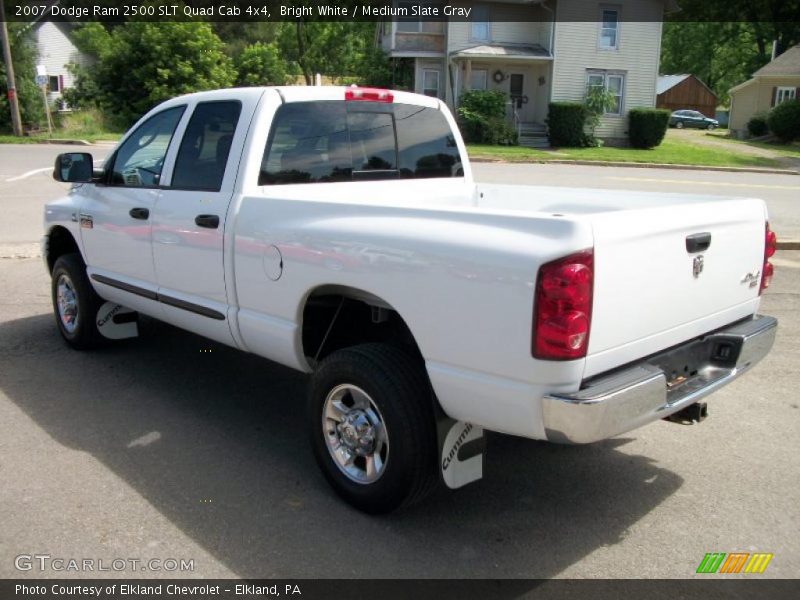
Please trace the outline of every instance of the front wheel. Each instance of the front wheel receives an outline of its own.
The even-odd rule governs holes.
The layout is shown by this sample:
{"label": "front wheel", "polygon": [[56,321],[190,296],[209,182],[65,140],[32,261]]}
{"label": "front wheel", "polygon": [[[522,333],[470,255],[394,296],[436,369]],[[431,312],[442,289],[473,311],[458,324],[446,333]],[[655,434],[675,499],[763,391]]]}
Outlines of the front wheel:
{"label": "front wheel", "polygon": [[675,127],[678,129],[683,129],[684,127],[684,123],[679,121],[679,122],[676,123]]}
{"label": "front wheel", "polygon": [[433,489],[438,479],[436,468],[436,434],[431,390],[422,363],[401,349],[383,344],[366,344],[336,351],[324,359],[312,377],[309,396],[307,417],[313,453],[326,479],[343,499],[358,509],[371,514],[387,513],[419,501]]}
{"label": "front wheel", "polygon": [[713,124],[708,124],[707,129],[707,130],[712,131],[714,130],[716,126]]}
{"label": "front wheel", "polygon": [[71,347],[82,350],[98,347],[104,343],[104,339],[97,327],[96,315],[103,302],[93,289],[86,274],[86,268],[79,254],[70,254],[59,257],[55,262],[52,273],[51,292],[57,326],[62,336]]}

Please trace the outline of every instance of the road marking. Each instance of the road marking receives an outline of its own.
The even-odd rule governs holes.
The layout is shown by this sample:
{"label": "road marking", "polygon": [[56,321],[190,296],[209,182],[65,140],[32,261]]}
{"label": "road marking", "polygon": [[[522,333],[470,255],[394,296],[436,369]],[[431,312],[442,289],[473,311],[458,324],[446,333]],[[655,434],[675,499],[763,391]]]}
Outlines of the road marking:
{"label": "road marking", "polygon": [[10,178],[5,180],[7,182],[12,182],[24,179],[33,175],[51,170],[52,170],[52,167],[45,167],[43,168],[37,169],[26,172],[21,175]]}
{"label": "road marking", "polygon": [[634,181],[658,183],[666,183],[716,186],[739,187],[750,188],[773,189],[800,190],[800,186],[777,185],[761,184],[737,183],[728,182],[710,181],[684,180],[635,177],[618,177],[610,176],[603,179],[623,181]]}
{"label": "road marking", "polygon": [[[37,174],[50,171],[54,168],[52,167],[42,167],[44,168],[35,169],[14,177],[6,179],[5,182],[12,182],[24,179]],[[93,165],[94,164],[102,163],[105,159],[99,159],[93,161]]]}

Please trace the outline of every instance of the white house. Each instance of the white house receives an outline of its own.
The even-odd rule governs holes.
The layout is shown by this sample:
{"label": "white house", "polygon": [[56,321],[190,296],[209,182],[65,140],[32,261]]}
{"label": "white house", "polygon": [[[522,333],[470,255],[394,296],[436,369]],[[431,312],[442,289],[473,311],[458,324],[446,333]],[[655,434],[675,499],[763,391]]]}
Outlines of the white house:
{"label": "white house", "polygon": [[37,63],[46,67],[48,78],[48,97],[51,103],[58,103],[64,90],[74,85],[74,80],[66,65],[72,63],[83,65],[88,64],[89,58],[74,45],[69,36],[72,27],[71,23],[53,22],[39,22],[35,27],[35,33],[38,55]]}
{"label": "white house", "polygon": [[[455,108],[463,90],[498,89],[510,95],[509,113],[521,134],[521,143],[540,145],[543,139],[549,101],[583,101],[588,86],[601,86],[614,94],[615,100],[595,133],[604,138],[627,138],[627,112],[634,107],[655,107],[663,17],[665,11],[675,9],[674,0],[484,0],[478,1],[458,0],[447,4],[472,8],[469,21],[420,22],[408,17],[380,23],[377,41],[392,57],[414,59],[414,91],[439,97]],[[420,2],[399,0],[397,7],[409,6]]]}

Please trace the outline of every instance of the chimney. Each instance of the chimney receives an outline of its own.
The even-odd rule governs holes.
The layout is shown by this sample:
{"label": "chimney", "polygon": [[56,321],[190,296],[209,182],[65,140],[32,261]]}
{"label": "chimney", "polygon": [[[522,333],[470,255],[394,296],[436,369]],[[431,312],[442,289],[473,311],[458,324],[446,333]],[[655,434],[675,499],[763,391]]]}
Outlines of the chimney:
{"label": "chimney", "polygon": [[771,60],[775,60],[777,56],[778,52],[778,40],[773,40]]}

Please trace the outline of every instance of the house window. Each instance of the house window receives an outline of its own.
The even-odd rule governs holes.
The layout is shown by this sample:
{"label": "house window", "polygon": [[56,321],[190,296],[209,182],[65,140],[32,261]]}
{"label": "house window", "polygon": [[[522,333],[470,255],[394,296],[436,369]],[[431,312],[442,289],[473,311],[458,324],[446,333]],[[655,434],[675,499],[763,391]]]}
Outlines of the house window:
{"label": "house window", "polygon": [[440,74],[438,70],[426,69],[423,72],[423,94],[428,96],[439,97],[439,84]]}
{"label": "house window", "polygon": [[477,70],[472,70],[470,80],[470,90],[486,90],[487,86],[488,72],[484,69],[475,69]]}
{"label": "house window", "polygon": [[471,40],[482,41],[489,41],[489,9],[485,6],[474,6],[472,12],[471,35]]}
{"label": "house window", "polygon": [[48,88],[50,92],[61,92],[60,85],[60,81],[58,76],[54,76],[50,75],[48,79]]}
{"label": "house window", "polygon": [[625,79],[624,74],[618,73],[598,72],[596,71],[587,73],[587,92],[595,87],[606,91],[611,94],[611,102],[604,113],[607,115],[614,115],[618,116],[622,114],[623,110],[624,83]]}
{"label": "house window", "polygon": [[619,39],[619,12],[617,9],[603,8],[601,16],[599,47],[605,49],[617,49]]}
{"label": "house window", "polygon": [[777,105],[783,102],[795,99],[796,97],[796,88],[792,87],[778,87],[776,91],[776,99],[775,104]]}

